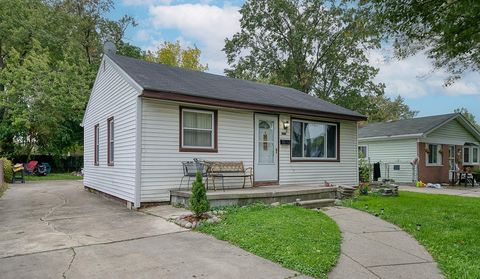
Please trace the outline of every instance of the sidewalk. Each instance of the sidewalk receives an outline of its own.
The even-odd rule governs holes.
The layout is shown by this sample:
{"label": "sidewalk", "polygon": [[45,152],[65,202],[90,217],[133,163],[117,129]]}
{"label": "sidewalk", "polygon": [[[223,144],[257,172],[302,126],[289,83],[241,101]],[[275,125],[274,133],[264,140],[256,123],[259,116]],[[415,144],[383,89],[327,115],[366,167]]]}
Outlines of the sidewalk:
{"label": "sidewalk", "polygon": [[475,197],[480,197],[480,188],[478,187],[458,187],[458,189],[446,188],[437,189],[433,188],[421,188],[410,186],[400,186],[398,190],[405,191],[422,193],[433,194],[437,194],[452,195],[456,196]]}
{"label": "sidewalk", "polygon": [[338,278],[373,279],[384,278],[393,279],[397,278],[424,279],[444,278],[431,256],[415,239],[394,225],[364,212],[349,208],[339,207],[326,208],[325,213],[337,222],[343,236],[340,258],[335,268],[328,276],[333,279]]}

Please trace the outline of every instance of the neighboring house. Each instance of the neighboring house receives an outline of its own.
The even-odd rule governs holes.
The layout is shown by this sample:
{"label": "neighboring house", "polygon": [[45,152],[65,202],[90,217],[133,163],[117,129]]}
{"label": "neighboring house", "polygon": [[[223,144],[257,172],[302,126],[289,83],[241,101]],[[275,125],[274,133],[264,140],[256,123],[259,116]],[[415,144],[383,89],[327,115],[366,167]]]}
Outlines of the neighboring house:
{"label": "neighboring house", "polygon": [[369,124],[360,128],[358,137],[359,153],[364,154],[371,164],[381,162],[381,178],[389,178],[399,182],[411,182],[418,179],[424,182],[441,183],[448,183],[456,171],[464,167],[478,167],[480,158],[480,133],[477,128],[459,113],[449,114],[380,123]]}
{"label": "neighboring house", "polygon": [[[357,152],[357,122],[366,119],[363,115],[293,89],[167,66],[112,54],[104,54],[84,117],[84,185],[127,201],[137,207],[142,203],[169,201],[171,189],[178,189],[183,174],[181,162],[195,158],[220,161],[243,161],[246,167],[254,167],[254,185],[276,184],[281,185],[324,185],[325,181],[336,184],[358,185]],[[232,179],[227,186],[241,186],[242,179]]]}

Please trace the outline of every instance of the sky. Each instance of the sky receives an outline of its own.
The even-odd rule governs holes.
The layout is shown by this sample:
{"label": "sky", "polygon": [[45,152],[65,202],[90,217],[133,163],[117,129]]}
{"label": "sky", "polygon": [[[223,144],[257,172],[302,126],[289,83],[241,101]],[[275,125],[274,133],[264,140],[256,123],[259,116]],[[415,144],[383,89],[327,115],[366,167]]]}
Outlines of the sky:
{"label": "sky", "polygon": [[[213,0],[115,0],[115,9],[110,12],[109,17],[113,19],[118,19],[123,15],[127,14],[134,17],[138,25],[127,30],[125,40],[145,50],[155,50],[164,41],[174,41],[179,40],[183,46],[191,46],[195,45],[202,51],[201,60],[202,64],[208,64],[209,72],[216,74],[223,74],[223,70],[228,67],[225,54],[221,51],[224,45],[224,39],[231,36],[240,30],[239,21],[241,17],[239,11],[244,0],[233,0],[229,1]],[[391,98],[401,94],[411,109],[419,111],[418,116],[423,116],[450,113],[456,108],[465,107],[476,116],[477,121],[480,122],[480,73],[468,73],[453,85],[448,87],[442,86],[447,75],[444,71],[433,71],[431,64],[422,53],[401,61],[392,58],[392,49],[385,48],[373,51],[369,55],[370,63],[381,70],[375,80],[386,85],[385,94]]]}

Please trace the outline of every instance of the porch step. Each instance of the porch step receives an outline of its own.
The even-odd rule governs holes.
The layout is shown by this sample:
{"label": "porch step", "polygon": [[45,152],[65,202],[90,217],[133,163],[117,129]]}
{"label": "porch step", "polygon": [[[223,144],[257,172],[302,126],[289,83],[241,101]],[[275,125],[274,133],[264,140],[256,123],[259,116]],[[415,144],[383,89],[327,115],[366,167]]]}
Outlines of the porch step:
{"label": "porch step", "polygon": [[334,199],[316,199],[314,200],[308,200],[295,202],[296,205],[301,206],[305,208],[318,208],[330,206],[333,206],[335,201]]}

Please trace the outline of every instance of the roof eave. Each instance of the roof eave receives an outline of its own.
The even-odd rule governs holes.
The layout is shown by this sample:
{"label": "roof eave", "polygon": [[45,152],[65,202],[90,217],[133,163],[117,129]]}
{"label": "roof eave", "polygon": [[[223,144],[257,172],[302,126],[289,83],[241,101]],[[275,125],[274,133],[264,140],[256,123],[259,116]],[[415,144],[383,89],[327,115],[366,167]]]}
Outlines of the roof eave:
{"label": "roof eave", "polygon": [[422,133],[418,133],[416,134],[410,134],[396,135],[380,136],[372,137],[368,137],[358,138],[358,141],[374,141],[379,140],[398,139],[415,139],[423,137],[425,135]]}
{"label": "roof eave", "polygon": [[367,117],[362,115],[354,116],[356,115],[339,114],[335,113],[306,110],[298,109],[289,107],[271,106],[262,104],[241,102],[203,97],[188,95],[183,93],[167,91],[145,90],[140,95],[140,97],[165,100],[182,102],[223,107],[261,111],[279,113],[287,113],[300,115],[322,117],[327,118],[348,120],[355,121],[363,121],[367,120]]}

